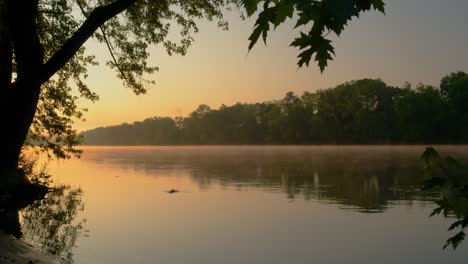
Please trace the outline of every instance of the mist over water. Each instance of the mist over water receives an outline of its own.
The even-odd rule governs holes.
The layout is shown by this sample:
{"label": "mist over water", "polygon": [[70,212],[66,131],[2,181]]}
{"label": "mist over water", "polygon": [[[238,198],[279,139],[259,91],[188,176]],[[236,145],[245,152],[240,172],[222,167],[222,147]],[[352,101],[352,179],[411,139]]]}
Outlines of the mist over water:
{"label": "mist over water", "polygon": [[[457,250],[442,250],[443,243],[450,234],[447,230],[451,220],[440,217],[428,217],[439,194],[420,190],[421,181],[420,174],[423,164],[419,158],[425,146],[222,146],[194,147],[85,147],[82,159],[51,164],[51,173],[56,176],[56,183],[69,185],[80,190],[79,206],[75,204],[74,221],[68,219],[66,224],[76,237],[76,243],[54,248],[66,248],[71,254],[67,261],[78,263],[421,263],[465,263],[468,256],[466,245]],[[441,154],[449,154],[463,161],[468,161],[468,148],[464,146],[437,146]],[[34,221],[41,222],[41,214],[24,210],[23,233],[30,234],[35,227]],[[40,243],[41,236],[29,236],[30,240]],[[65,201],[74,201],[67,192]]]}

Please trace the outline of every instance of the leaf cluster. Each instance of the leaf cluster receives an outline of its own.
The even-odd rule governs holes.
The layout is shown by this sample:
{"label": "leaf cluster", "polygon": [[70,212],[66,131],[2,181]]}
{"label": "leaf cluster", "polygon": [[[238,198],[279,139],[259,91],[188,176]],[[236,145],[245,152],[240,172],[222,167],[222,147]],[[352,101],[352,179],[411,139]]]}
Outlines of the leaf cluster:
{"label": "leaf cluster", "polygon": [[271,28],[271,24],[275,28],[286,21],[288,18],[296,21],[294,27],[304,29],[300,31],[300,35],[292,41],[290,45],[299,49],[298,62],[298,67],[307,66],[313,58],[316,61],[322,73],[335,53],[331,41],[326,36],[332,32],[339,36],[351,19],[359,17],[362,12],[373,9],[385,13],[383,0],[319,0],[315,1],[307,0],[241,0],[240,4],[245,7],[248,17],[258,13],[253,31],[249,38],[249,50],[253,48],[261,36],[264,42],[266,43],[268,33]]}
{"label": "leaf cluster", "polygon": [[437,206],[430,215],[432,216],[441,214],[445,217],[455,217],[457,220],[449,226],[449,231],[460,229],[457,233],[446,241],[444,248],[451,246],[455,249],[461,244],[465,237],[465,230],[468,225],[468,168],[449,155],[443,160],[437,151],[433,147],[428,147],[422,155],[422,159],[426,165],[423,174],[425,179],[424,186],[425,189],[436,189],[441,191],[441,199],[435,202]]}

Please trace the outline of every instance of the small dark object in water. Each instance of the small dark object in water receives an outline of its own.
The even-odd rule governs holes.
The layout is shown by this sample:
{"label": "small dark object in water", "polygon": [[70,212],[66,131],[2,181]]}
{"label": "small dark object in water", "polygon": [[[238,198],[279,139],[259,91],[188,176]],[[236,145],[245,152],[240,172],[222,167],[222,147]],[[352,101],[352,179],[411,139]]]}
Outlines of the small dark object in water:
{"label": "small dark object in water", "polygon": [[167,192],[170,193],[170,194],[178,192],[178,190],[172,189]]}

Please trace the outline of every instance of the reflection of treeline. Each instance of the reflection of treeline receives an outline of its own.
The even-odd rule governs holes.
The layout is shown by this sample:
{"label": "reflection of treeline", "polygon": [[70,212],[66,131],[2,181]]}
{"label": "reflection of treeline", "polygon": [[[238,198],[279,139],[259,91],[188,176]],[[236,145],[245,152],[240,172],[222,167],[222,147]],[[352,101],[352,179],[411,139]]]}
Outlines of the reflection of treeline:
{"label": "reflection of treeline", "polygon": [[439,88],[420,84],[416,88],[406,85],[402,88],[389,86],[380,80],[366,79],[345,83],[331,89],[321,90],[313,93],[305,92],[300,97],[289,91],[282,100],[252,104],[237,104],[230,106],[222,105],[219,109],[215,110],[206,105],[201,105],[187,117],[168,118],[156,117],[133,123],[95,129],[84,132],[84,143],[90,145],[149,145],[194,144],[351,144],[406,143],[468,143],[468,77],[466,73],[458,72],[444,77]]}
{"label": "reflection of treeline", "polygon": [[250,155],[245,151],[246,158],[241,158],[241,154],[216,158],[201,155],[193,169],[189,169],[191,177],[201,185],[207,187],[211,184],[215,183],[238,190],[261,189],[274,192],[284,192],[290,200],[299,197],[303,197],[307,200],[311,199],[329,203],[335,203],[364,212],[374,212],[384,210],[390,202],[405,200],[408,204],[415,200],[434,200],[432,194],[419,191],[420,180],[417,176],[420,170],[419,162],[414,159],[398,157],[399,153],[373,152],[374,157],[369,156],[365,151],[353,150],[345,150],[341,153],[287,151],[283,153]]}
{"label": "reflection of treeline", "polygon": [[[385,146],[369,148],[365,147],[312,147],[302,146],[288,147],[272,146],[270,147],[205,147],[159,148],[145,150],[127,148],[112,152],[88,150],[84,158],[109,166],[119,166],[153,176],[173,175],[179,173],[190,176],[202,189],[219,185],[229,189],[241,190],[259,189],[269,192],[281,192],[291,199],[298,197],[329,203],[336,203],[359,211],[374,212],[383,210],[391,203],[421,201],[432,201],[440,196],[436,193],[421,192],[420,188],[422,164],[419,158],[421,147],[405,147],[391,148]],[[445,152],[457,153],[457,157],[466,158],[466,152],[443,148]]]}

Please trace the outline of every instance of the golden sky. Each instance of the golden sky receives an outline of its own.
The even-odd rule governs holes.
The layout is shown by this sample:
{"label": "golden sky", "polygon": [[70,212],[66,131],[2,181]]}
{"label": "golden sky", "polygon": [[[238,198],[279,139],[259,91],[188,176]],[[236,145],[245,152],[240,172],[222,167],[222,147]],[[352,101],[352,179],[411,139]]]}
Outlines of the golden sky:
{"label": "golden sky", "polygon": [[150,77],[157,82],[145,95],[136,96],[117,79],[113,71],[104,66],[108,55],[104,47],[90,41],[86,46],[102,61],[100,66],[90,68],[88,82],[91,88],[98,93],[101,99],[94,104],[83,101],[82,105],[89,109],[85,122],[76,122],[78,131],[104,126],[136,121],[155,116],[186,116],[200,104],[207,104],[216,109],[221,104],[229,105],[238,102],[258,102],[282,98],[287,91],[299,93],[332,87],[346,81],[363,78],[381,78],[390,85],[401,85],[406,81],[415,84],[420,82],[436,85],[443,76],[457,70],[468,71],[468,15],[468,0],[387,0],[387,14],[366,13],[358,20],[352,21],[341,37],[334,42],[336,57],[322,75],[314,63],[308,68],[298,69],[296,64],[298,51],[288,46],[296,33],[291,30],[291,24],[283,25],[270,34],[267,47],[259,42],[251,52],[247,52],[248,40],[254,21],[240,19],[236,12],[226,14],[230,24],[230,31],[223,31],[213,23],[200,22],[200,32],[195,35],[195,42],[186,56],[169,56],[159,46],[153,49],[150,63],[160,67],[160,71]]}

